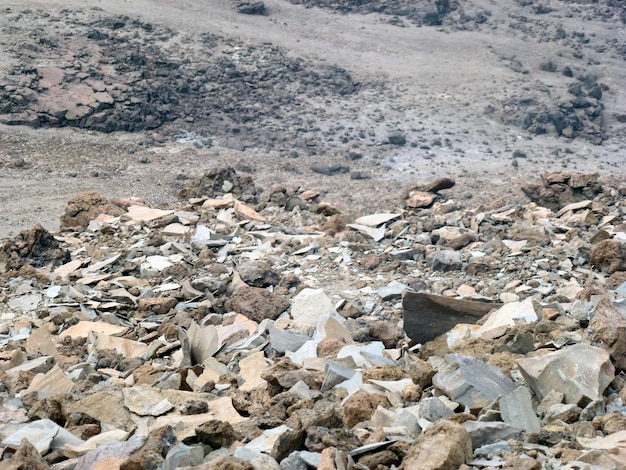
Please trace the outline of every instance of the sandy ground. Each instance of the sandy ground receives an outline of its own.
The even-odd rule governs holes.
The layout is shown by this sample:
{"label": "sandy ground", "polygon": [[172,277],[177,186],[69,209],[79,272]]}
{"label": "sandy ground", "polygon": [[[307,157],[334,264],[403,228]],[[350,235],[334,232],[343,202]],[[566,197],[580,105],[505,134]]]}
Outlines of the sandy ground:
{"label": "sandy ground", "polygon": [[[491,14],[488,25],[471,31],[460,31],[445,27],[392,26],[382,15],[343,15],[316,8],[306,8],[278,0],[267,0],[267,16],[239,15],[228,1],[163,1],[5,0],[2,8],[17,11],[27,9],[78,9],[99,14],[126,15],[192,34],[208,32],[253,43],[271,43],[285,49],[289,55],[317,64],[336,65],[346,69],[357,81],[383,83],[382,92],[362,93],[326,105],[329,119],[349,126],[363,126],[372,132],[372,140],[360,149],[365,158],[349,164],[351,169],[371,174],[371,179],[353,180],[348,174],[322,175],[311,171],[311,165],[321,163],[345,163],[349,146],[334,145],[323,154],[287,158],[277,149],[249,149],[241,151],[217,145],[202,149],[174,141],[167,126],[152,132],[102,134],[82,129],[60,128],[45,129],[0,125],[0,237],[11,236],[37,222],[54,231],[69,196],[90,189],[111,197],[139,196],[156,205],[173,201],[183,183],[211,166],[229,164],[252,172],[258,185],[267,189],[275,183],[321,190],[325,199],[348,211],[363,212],[398,206],[402,187],[442,176],[454,176],[458,184],[450,193],[470,207],[503,196],[522,201],[519,186],[546,171],[599,172],[609,181],[625,180],[626,125],[614,118],[626,112],[626,60],[614,49],[599,46],[625,40],[624,25],[585,15],[587,5],[572,10],[571,2],[550,1],[555,10],[548,15],[528,15],[529,29],[512,28],[520,14],[529,12],[513,0],[472,2],[475,8],[487,8]],[[560,64],[589,69],[607,86],[604,95],[606,139],[602,145],[547,135],[532,135],[483,112],[487,106],[547,88],[546,97],[560,94],[564,86],[560,74],[543,73],[538,66],[548,58],[556,58]],[[583,46],[581,58],[566,43],[543,40],[541,34],[558,24],[569,31],[584,31],[591,41]],[[388,133],[400,129],[412,144],[394,148],[384,144]],[[7,69],[15,59],[0,49],[0,67]],[[529,73],[522,73],[510,64],[518,60]],[[513,151],[523,151],[527,158],[517,158],[513,167]],[[432,145],[439,139],[445,145]]]}

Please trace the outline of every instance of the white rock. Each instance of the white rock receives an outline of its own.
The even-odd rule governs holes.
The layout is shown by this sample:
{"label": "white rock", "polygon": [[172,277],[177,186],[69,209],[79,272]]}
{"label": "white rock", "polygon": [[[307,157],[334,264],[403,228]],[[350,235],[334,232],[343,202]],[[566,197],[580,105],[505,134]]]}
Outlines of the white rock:
{"label": "white rock", "polygon": [[314,289],[306,288],[293,298],[291,309],[291,317],[297,322],[302,324],[316,326],[320,317],[323,315],[332,312],[337,313],[330,299],[327,297],[322,289]]}

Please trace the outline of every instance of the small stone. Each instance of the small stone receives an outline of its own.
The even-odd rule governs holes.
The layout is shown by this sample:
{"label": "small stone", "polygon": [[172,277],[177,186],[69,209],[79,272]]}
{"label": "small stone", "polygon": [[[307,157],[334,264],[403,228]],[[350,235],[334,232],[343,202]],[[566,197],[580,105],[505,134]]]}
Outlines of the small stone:
{"label": "small stone", "polygon": [[462,424],[463,428],[468,432],[471,438],[472,448],[475,449],[500,441],[506,441],[512,439],[519,440],[523,434],[523,430],[515,427],[503,422],[493,421],[477,421],[469,420]]}
{"label": "small stone", "polygon": [[294,321],[302,324],[315,326],[320,318],[324,315],[332,312],[336,313],[334,306],[328,297],[324,294],[323,290],[306,288],[293,298],[291,309],[291,315]]}
{"label": "small stone", "polygon": [[178,302],[176,298],[170,297],[163,298],[146,298],[140,299],[138,305],[140,310],[145,311],[150,311],[160,315],[167,314],[171,309],[175,307]]}
{"label": "small stone", "polygon": [[275,319],[289,307],[289,301],[283,297],[272,293],[267,290],[261,288],[247,287],[242,287],[233,292],[224,305],[227,310],[237,312],[258,323],[267,318],[271,319]]}
{"label": "small stone", "polygon": [[435,271],[441,271],[445,272],[452,271],[458,271],[462,269],[462,262],[461,253],[456,251],[445,250],[441,251],[437,251],[428,256],[427,259],[429,266]]}
{"label": "small stone", "polygon": [[430,426],[419,436],[411,446],[401,465],[399,470],[410,470],[414,469],[427,470],[457,470],[463,465],[469,462],[472,457],[472,442],[468,433],[461,425],[447,420],[442,420]]}
{"label": "small stone", "polygon": [[404,338],[404,332],[398,324],[389,321],[381,320],[377,320],[370,325],[369,332],[372,339],[383,342],[386,348],[395,348],[398,342]]}
{"label": "small stone", "polygon": [[499,398],[499,406],[503,421],[508,424],[517,428],[522,429],[528,432],[539,432],[540,428],[540,423],[532,407],[532,401],[530,393],[526,387],[518,387],[512,392]]}
{"label": "small stone", "polygon": [[343,406],[343,421],[346,428],[350,429],[358,423],[369,420],[376,409],[379,406],[386,408],[390,406],[390,405],[387,399],[384,395],[374,393],[358,392],[350,396]]}

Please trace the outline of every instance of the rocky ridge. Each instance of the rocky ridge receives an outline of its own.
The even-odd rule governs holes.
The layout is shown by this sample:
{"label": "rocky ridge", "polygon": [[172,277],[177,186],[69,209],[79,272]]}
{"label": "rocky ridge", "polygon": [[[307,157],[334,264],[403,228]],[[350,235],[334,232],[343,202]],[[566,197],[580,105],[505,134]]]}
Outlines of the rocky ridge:
{"label": "rocky ridge", "polygon": [[[2,345],[1,468],[110,469],[158,468],[333,469],[451,468],[598,469],[625,468],[624,407],[626,260],[625,188],[602,183],[596,175],[549,174],[523,190],[536,202],[506,205],[500,201],[469,209],[444,196],[454,182],[446,178],[407,189],[402,204],[388,212],[368,215],[342,213],[312,189],[275,186],[265,192],[231,169],[216,169],[186,186],[177,205],[152,209],[139,198],[109,200],[91,192],[72,199],[62,219],[62,231],[53,235],[38,227],[0,244]],[[432,324],[413,329],[413,319],[432,313],[446,317],[476,309],[476,304],[491,312],[458,324],[441,336]],[[432,338],[417,344],[410,339],[430,332]]]}

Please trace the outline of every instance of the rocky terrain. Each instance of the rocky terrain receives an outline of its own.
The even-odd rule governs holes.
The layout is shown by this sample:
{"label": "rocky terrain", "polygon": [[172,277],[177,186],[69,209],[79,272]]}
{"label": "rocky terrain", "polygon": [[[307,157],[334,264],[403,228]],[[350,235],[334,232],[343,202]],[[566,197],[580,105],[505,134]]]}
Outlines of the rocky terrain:
{"label": "rocky terrain", "polygon": [[334,0],[202,1],[112,0],[98,6],[84,0],[6,0],[0,9],[0,444],[0,469],[414,469],[626,469],[626,348],[626,180],[623,168],[626,139],[626,7],[619,0],[484,0],[352,1]]}
{"label": "rocky terrain", "polygon": [[166,209],[150,208],[140,198],[108,199],[92,191],[70,199],[60,221],[62,230],[53,236],[40,225],[0,244],[2,344],[1,469],[157,469],[451,469],[520,468],[531,469],[626,469],[624,398],[626,265],[626,186],[601,185],[597,175],[553,173],[522,189],[533,203],[508,205],[502,200],[469,211],[445,196],[455,181],[440,179],[404,192],[404,209],[355,217],[320,199],[319,192],[274,185],[265,197],[251,178],[228,168],[213,170],[182,188],[180,202]]}

